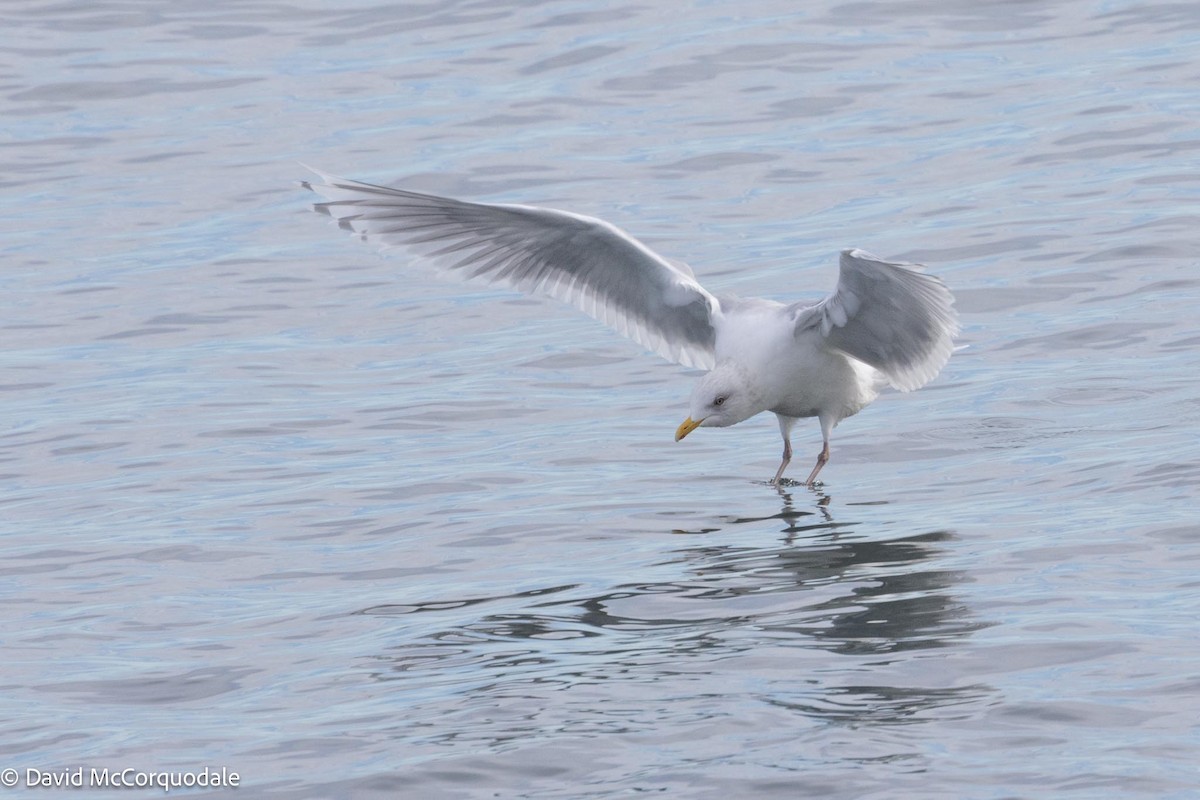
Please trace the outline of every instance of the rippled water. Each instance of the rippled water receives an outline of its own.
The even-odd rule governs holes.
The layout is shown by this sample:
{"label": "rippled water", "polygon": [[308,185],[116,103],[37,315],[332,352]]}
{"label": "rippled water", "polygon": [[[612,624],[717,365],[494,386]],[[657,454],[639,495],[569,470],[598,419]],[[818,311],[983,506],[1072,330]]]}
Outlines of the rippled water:
{"label": "rippled water", "polygon": [[[1193,797],[1200,787],[1200,674],[1197,670],[1200,308],[1200,9],[1169,2],[694,4],[440,2],[416,5],[24,0],[0,10],[0,195],[2,568],[0,768],[31,769],[237,770],[242,786],[210,794],[234,797],[822,797]],[[769,488],[780,445],[771,416],[672,442],[693,379],[567,308],[440,280],[419,266],[377,257],[307,210],[299,161],[351,176],[484,200],[541,203],[605,217],[693,267],[711,289],[792,298],[828,291],[842,246],[927,263],[957,291],[967,348],[921,393],[889,395],[839,427],[820,491]],[[820,446],[815,424],[796,429],[799,472]]]}

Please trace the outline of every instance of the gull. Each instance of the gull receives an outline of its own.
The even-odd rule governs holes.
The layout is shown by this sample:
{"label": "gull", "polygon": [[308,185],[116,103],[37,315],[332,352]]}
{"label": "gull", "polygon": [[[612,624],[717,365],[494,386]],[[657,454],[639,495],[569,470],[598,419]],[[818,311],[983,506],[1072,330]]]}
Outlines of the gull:
{"label": "gull", "polygon": [[783,440],[782,462],[770,483],[779,487],[792,457],[791,432],[798,419],[817,417],[824,443],[805,484],[811,488],[830,457],[830,438],[835,425],[872,403],[886,385],[907,393],[932,381],[949,359],[959,327],[953,296],[942,281],[917,264],[888,262],[859,249],[842,250],[835,291],[816,304],[710,294],[686,265],[665,258],[607,221],[570,212],[526,205],[470,202],[344,179],[310,168],[322,180],[301,182],[323,199],[312,207],[334,218],[341,227],[384,249],[405,248],[450,273],[567,302],[659,355],[684,366],[707,370],[691,393],[689,415],[674,433],[677,442],[699,427],[729,427],[767,410],[776,415]]}

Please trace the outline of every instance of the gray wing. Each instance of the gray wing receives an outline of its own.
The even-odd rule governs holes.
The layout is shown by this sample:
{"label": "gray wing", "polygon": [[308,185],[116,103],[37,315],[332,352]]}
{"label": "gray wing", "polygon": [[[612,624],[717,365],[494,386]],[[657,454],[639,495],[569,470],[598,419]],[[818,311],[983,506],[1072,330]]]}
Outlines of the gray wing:
{"label": "gray wing", "polygon": [[602,220],[560,211],[519,205],[496,205],[467,202],[343,179],[314,170],[324,182],[302,183],[325,199],[313,207],[335,218],[341,226],[386,249],[400,246],[431,258],[437,265],[466,278],[504,285],[530,293],[546,295],[569,303],[662,356],[687,366],[706,368],[713,367],[714,316],[719,313],[719,302],[698,283],[686,267],[673,265],[624,232]]}
{"label": "gray wing", "polygon": [[920,265],[885,262],[861,250],[854,249],[842,251],[838,285],[834,293],[815,306],[792,306],[796,334],[819,331],[828,345],[881,371],[892,386],[905,392],[919,388],[938,374],[951,355],[953,338],[959,331],[957,314],[953,308],[954,297],[940,279],[924,272]]}

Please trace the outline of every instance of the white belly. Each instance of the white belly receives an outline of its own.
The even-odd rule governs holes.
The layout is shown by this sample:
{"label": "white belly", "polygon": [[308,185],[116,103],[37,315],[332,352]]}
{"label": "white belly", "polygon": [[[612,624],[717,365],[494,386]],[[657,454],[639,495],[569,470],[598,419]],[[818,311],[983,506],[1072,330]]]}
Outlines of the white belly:
{"label": "white belly", "polygon": [[830,416],[836,422],[855,414],[877,397],[879,390],[879,373],[867,365],[834,352],[822,351],[799,364],[790,372],[779,376],[777,394],[768,410],[788,417]]}
{"label": "white belly", "polygon": [[823,416],[838,421],[856,413],[877,397],[880,385],[878,372],[867,365],[825,347],[824,339],[814,332],[798,337],[794,336],[794,323],[783,312],[785,306],[769,301],[745,301],[736,314],[731,314],[719,330],[715,349],[718,362],[728,359],[743,365],[754,378],[765,409],[787,417]]}

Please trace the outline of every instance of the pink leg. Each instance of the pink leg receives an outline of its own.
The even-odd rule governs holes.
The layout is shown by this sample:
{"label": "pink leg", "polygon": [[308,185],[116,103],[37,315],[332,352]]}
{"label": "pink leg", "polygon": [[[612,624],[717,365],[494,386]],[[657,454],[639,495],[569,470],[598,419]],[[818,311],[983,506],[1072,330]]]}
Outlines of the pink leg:
{"label": "pink leg", "polygon": [[818,456],[816,463],[805,484],[810,488],[815,485],[815,480],[818,474],[829,459],[830,453],[828,441],[826,441],[821,452]]}
{"label": "pink leg", "polygon": [[789,464],[792,456],[792,451],[789,439],[785,439],[784,452],[783,450],[782,462],[774,477],[771,482],[774,485],[778,486],[781,480],[785,470]]}
{"label": "pink leg", "polygon": [[777,414],[777,418],[784,443],[784,447],[781,464],[774,477],[771,482],[772,485],[778,486],[782,479],[784,472],[789,464],[792,456],[792,449],[790,441],[790,432],[797,419]]}

